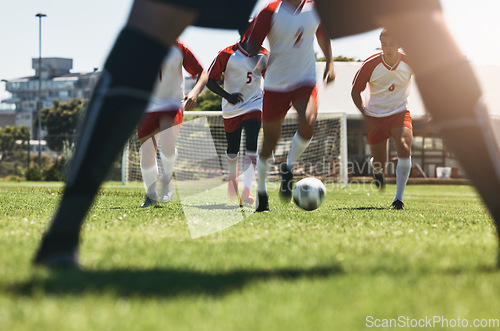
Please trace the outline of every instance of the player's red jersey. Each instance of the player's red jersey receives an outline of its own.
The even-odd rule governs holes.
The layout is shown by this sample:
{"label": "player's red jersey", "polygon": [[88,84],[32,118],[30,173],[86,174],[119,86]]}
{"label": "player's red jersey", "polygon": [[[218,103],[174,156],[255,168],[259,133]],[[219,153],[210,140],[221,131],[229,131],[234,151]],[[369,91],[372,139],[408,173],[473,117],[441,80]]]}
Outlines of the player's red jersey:
{"label": "player's red jersey", "polygon": [[179,110],[182,106],[182,100],[184,96],[184,83],[182,69],[183,68],[194,78],[198,76],[202,73],[203,69],[199,62],[190,50],[180,42],[176,42],[177,47],[171,47],[170,50],[163,63],[149,104],[147,108],[146,112],[152,112],[166,110]]}
{"label": "player's red jersey", "polygon": [[314,43],[316,32],[320,24],[320,20],[315,8],[314,1],[308,0],[303,0],[297,8],[284,1],[279,0],[271,3],[258,14],[249,35],[250,42],[261,45],[267,36],[270,47],[270,54],[264,87],[265,91],[288,92],[304,85],[315,86],[316,82]]}
{"label": "player's red jersey", "polygon": [[411,76],[413,75],[413,71],[407,62],[406,54],[400,53],[400,60],[392,67],[385,63],[383,57],[383,53],[378,53],[365,60],[355,77],[353,83],[353,90],[360,92],[364,91],[367,85],[369,88],[367,98],[365,102],[365,110],[368,115],[376,117],[384,117],[408,110],[408,98],[410,90]]}
{"label": "player's red jersey", "polygon": [[[256,110],[262,110],[262,77],[261,73],[254,73],[253,71],[257,63],[258,56],[251,56],[241,47],[240,42],[236,44],[228,47],[221,51],[211,65],[209,69],[209,78],[217,81],[221,80],[222,73],[224,73],[224,89],[230,93],[242,93],[243,101],[233,105],[223,98],[222,105],[223,118],[231,118]],[[259,51],[265,56],[268,52],[263,48]]]}

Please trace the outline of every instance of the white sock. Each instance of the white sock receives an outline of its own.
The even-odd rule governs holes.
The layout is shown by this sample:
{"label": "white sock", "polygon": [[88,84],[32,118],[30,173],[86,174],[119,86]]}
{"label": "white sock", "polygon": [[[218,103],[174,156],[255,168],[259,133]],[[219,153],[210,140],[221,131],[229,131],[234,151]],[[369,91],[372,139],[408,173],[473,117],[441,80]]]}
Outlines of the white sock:
{"label": "white sock", "polygon": [[287,166],[289,170],[293,170],[293,165],[298,159],[307,147],[309,144],[311,140],[302,138],[297,131],[294,136],[292,140],[292,145],[287,158]]}
{"label": "white sock", "polygon": [[163,154],[164,153],[160,151],[160,159],[162,163],[165,178],[163,178],[164,182],[165,183],[171,179],[174,170],[175,164],[177,157],[177,153],[172,154],[174,155],[167,156]]}
{"label": "white sock", "polygon": [[257,154],[256,152],[252,152],[247,150],[245,153],[244,162],[244,189],[250,189],[255,176],[255,172],[257,163]]}
{"label": "white sock", "polygon": [[267,189],[266,185],[268,170],[268,164],[267,166],[268,159],[264,159],[261,157],[258,158],[257,165],[258,176],[257,178],[258,188],[258,192],[261,193],[267,193]]}
{"label": "white sock", "polygon": [[396,171],[396,182],[397,186],[396,195],[394,201],[398,200],[403,201],[403,196],[409,176],[411,168],[411,157],[406,158],[398,158],[398,161]]}
{"label": "white sock", "polygon": [[152,139],[149,139],[143,143],[140,148],[140,163],[141,171],[146,192],[147,196],[153,199],[157,200],[156,185],[158,177],[158,168],[156,160],[156,150],[153,143]]}
{"label": "white sock", "polygon": [[229,176],[230,179],[235,179],[238,175],[238,170],[237,172],[238,164],[238,154],[227,154],[226,152],[226,159],[228,164]]}
{"label": "white sock", "polygon": [[143,168],[141,165],[141,171],[145,188],[147,196],[152,199],[157,200],[156,185],[158,177],[158,171],[157,166],[156,166],[149,168]]}

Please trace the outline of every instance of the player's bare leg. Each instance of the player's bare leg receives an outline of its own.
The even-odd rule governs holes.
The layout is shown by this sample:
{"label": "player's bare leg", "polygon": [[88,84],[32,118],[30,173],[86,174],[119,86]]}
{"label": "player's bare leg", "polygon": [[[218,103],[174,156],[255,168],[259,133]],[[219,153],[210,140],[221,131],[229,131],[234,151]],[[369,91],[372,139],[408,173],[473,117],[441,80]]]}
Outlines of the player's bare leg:
{"label": "player's bare leg", "polygon": [[144,201],[141,205],[141,207],[146,207],[153,206],[157,202],[158,198],[156,188],[157,181],[158,177],[157,152],[157,142],[155,137],[153,134],[140,139],[140,164],[142,177],[146,192],[146,196]]}
{"label": "player's bare leg", "polygon": [[378,190],[385,189],[385,173],[387,158],[387,147],[388,141],[386,140],[377,144],[369,144],[372,157],[370,160],[370,162],[373,172],[374,182]]}
{"label": "player's bare leg", "polygon": [[86,112],[86,116],[80,131],[80,137],[69,169],[63,196],[58,209],[52,220],[48,230],[44,235],[39,249],[34,259],[35,263],[53,267],[67,266],[74,267],[78,265],[78,248],[81,226],[98,190],[117,154],[139,121],[146,107],[161,64],[169,48],[186,26],[192,23],[197,15],[192,11],[148,1],[135,0],[127,24],[118,37],[107,59],[100,79],[95,89]]}
{"label": "player's bare leg", "polygon": [[404,209],[403,198],[404,193],[411,169],[411,147],[413,136],[413,131],[407,127],[400,127],[391,130],[391,134],[395,142],[398,159],[396,171],[396,194],[392,206],[393,209]]}
{"label": "player's bare leg", "polygon": [[177,155],[175,146],[178,135],[181,129],[181,125],[175,125],[170,117],[160,117],[160,133],[158,134],[160,143],[160,158],[163,169],[163,175],[161,179],[162,185],[160,200],[163,202],[167,202],[171,201],[174,193],[173,180],[173,173],[175,165],[177,159]]}
{"label": "player's bare leg", "polygon": [[300,98],[292,101],[292,104],[296,110],[298,115],[298,129],[293,138],[291,147],[288,155],[286,164],[281,164],[280,167],[281,180],[280,193],[280,198],[285,201],[290,201],[292,196],[293,182],[293,171],[294,165],[300,157],[309,144],[312,137],[317,116],[317,107],[316,100],[310,95],[304,98]]}

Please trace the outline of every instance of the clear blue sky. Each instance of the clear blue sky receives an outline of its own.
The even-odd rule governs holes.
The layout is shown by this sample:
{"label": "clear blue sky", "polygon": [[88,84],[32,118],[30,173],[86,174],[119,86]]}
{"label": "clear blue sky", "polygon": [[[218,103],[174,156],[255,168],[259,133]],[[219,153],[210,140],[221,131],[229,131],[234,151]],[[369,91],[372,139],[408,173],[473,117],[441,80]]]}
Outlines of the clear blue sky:
{"label": "clear blue sky", "polygon": [[[73,72],[82,72],[91,71],[95,67],[101,69],[104,61],[115,38],[124,23],[133,0],[88,0],[84,1],[52,0],[22,0],[20,1],[2,1],[0,5],[0,79],[11,79],[31,75],[35,72],[31,67],[31,59],[37,57],[39,48],[38,21],[34,14],[42,12],[48,15],[42,21],[42,57],[62,57],[73,58]],[[500,0],[441,0],[448,25],[465,55],[473,62],[500,64]],[[236,41],[239,37],[235,31],[228,31],[194,28],[188,28],[180,38],[190,47],[203,65],[208,66],[219,50]],[[364,59],[373,53],[379,45],[378,40],[378,30],[360,35],[332,41],[334,55],[341,55]],[[270,0],[259,0],[256,8],[262,8]],[[7,96],[3,92],[4,84],[0,84],[0,100]]]}

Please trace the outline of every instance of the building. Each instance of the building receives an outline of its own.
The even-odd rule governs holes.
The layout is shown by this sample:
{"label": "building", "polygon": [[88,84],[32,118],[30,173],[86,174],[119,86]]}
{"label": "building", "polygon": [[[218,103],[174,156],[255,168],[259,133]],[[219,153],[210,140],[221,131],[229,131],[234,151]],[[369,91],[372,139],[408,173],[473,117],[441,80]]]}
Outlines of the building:
{"label": "building", "polygon": [[100,74],[95,68],[93,72],[83,73],[70,73],[73,66],[73,60],[68,58],[42,58],[41,69],[39,65],[39,59],[35,57],[32,61],[32,67],[35,71],[35,75],[5,81],[7,91],[11,93],[11,97],[1,102],[5,104],[10,104],[15,106],[15,119],[14,124],[18,126],[27,126],[32,133],[32,137],[37,137],[37,130],[33,128],[34,119],[37,115],[40,83],[39,77],[41,77],[41,108],[51,107],[54,99],[65,101],[78,97],[89,98]]}
{"label": "building", "polygon": [[[369,167],[367,163],[370,157],[370,152],[365,131],[363,118],[351,99],[351,90],[353,78],[361,65],[361,62],[335,62],[336,81],[327,86],[318,80],[319,98],[319,111],[332,111],[346,113],[347,117],[348,163],[353,166],[350,170],[351,175],[369,175]],[[439,135],[432,127],[432,123],[427,115],[416,84],[413,81],[409,101],[409,107],[413,118],[414,136],[412,147],[412,161],[413,167],[411,175],[422,177],[436,177],[438,167],[450,168],[452,177],[465,177],[464,173],[456,159],[447,149]],[[473,64],[473,68],[479,80],[483,90],[483,97],[492,116],[492,122],[499,146],[500,146],[500,100],[496,95],[497,78],[500,74],[500,65],[485,65]],[[388,161],[393,163],[387,169],[389,176],[395,176],[396,151],[392,139],[390,140]],[[324,68],[324,63],[317,63],[317,69],[318,79],[321,80]]]}

